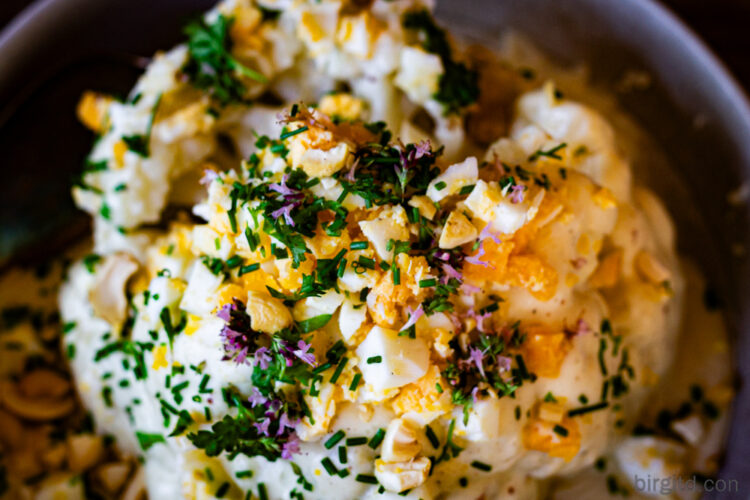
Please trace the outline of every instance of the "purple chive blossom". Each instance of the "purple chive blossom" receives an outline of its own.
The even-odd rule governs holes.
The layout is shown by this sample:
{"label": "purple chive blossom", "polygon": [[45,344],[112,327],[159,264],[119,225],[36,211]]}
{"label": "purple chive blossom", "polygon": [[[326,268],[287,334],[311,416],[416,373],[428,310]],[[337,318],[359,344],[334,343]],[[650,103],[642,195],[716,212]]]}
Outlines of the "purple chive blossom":
{"label": "purple chive blossom", "polygon": [[590,326],[583,318],[579,318],[576,325],[576,334],[579,335],[583,335],[591,332],[592,330]]}
{"label": "purple chive blossom", "polygon": [[506,356],[498,355],[496,358],[499,373],[503,374],[502,373],[510,371],[511,367],[511,358]]}
{"label": "purple chive blossom", "polygon": [[203,175],[199,182],[201,185],[206,186],[210,184],[212,182],[217,178],[218,178],[218,174],[213,170],[209,169],[205,169]]}
{"label": "purple chive blossom", "polygon": [[272,358],[269,353],[269,349],[265,347],[261,347],[255,351],[254,356],[254,364],[256,364],[262,369],[267,369]]}
{"label": "purple chive blossom", "polygon": [[411,308],[407,308],[407,312],[408,312],[410,316],[408,320],[400,330],[403,331],[407,329],[416,324],[417,320],[425,313],[421,304],[420,304],[416,310],[412,311]]}
{"label": "purple chive blossom", "polygon": [[435,257],[446,262],[450,260],[450,255],[448,252],[442,251],[439,251],[435,252]]}
{"label": "purple chive blossom", "polygon": [[311,345],[299,339],[298,345],[298,349],[293,351],[294,355],[304,362],[312,366],[316,365],[316,359],[314,354],[308,352],[311,347]]}
{"label": "purple chive blossom", "polygon": [[268,398],[262,395],[257,388],[253,387],[251,395],[248,397],[248,401],[254,409],[257,405],[264,405],[268,402]]}
{"label": "purple chive blossom", "polygon": [[477,330],[482,333],[487,333],[484,327],[484,320],[489,317],[490,317],[492,313],[488,312],[481,314],[476,313],[473,309],[468,311],[468,316],[476,320],[477,326]]}
{"label": "purple chive blossom", "polygon": [[281,409],[282,405],[281,401],[277,399],[269,400],[265,405],[267,410],[265,415],[270,418],[275,418],[277,413]]}
{"label": "purple chive blossom", "polygon": [[485,374],[483,365],[484,355],[480,349],[473,347],[469,347],[469,354],[468,363],[474,363],[478,369],[483,378]]}
{"label": "purple chive blossom", "polygon": [[509,196],[512,203],[516,204],[523,203],[524,199],[526,188],[525,186],[516,184],[511,187],[511,192]]}
{"label": "purple chive blossom", "polygon": [[443,271],[448,278],[454,278],[460,281],[463,279],[462,275],[455,268],[449,264],[442,264],[441,267]]}
{"label": "purple chive blossom", "polygon": [[355,172],[359,162],[359,158],[356,158],[346,175],[345,174],[344,179],[350,182],[354,182],[355,180]]}
{"label": "purple chive blossom", "polygon": [[226,322],[229,322],[231,318],[229,312],[237,310],[237,306],[233,302],[224,305],[219,311],[216,316]]}
{"label": "purple chive blossom", "polygon": [[448,314],[448,316],[453,325],[456,330],[461,330],[462,328],[462,323],[460,318],[455,314]]}
{"label": "purple chive blossom", "polygon": [[248,349],[249,348],[245,347],[241,349],[236,353],[236,355],[235,360],[236,364],[244,364],[247,359],[248,353]]}
{"label": "purple chive blossom", "polygon": [[295,195],[299,192],[291,188],[290,188],[285,184],[288,178],[288,174],[284,174],[280,183],[275,183],[269,184],[268,188],[273,191],[274,191],[283,195]]}
{"label": "purple chive blossom", "polygon": [[473,256],[469,256],[464,259],[465,261],[475,265],[479,265],[485,267],[489,266],[489,263],[481,260],[481,257],[486,253],[481,242],[480,243],[477,254]]}
{"label": "purple chive blossom", "polygon": [[587,263],[587,259],[583,257],[578,257],[572,260],[571,261],[571,265],[576,269],[580,269]]}
{"label": "purple chive blossom", "polygon": [[414,157],[415,159],[419,159],[424,156],[428,156],[432,154],[431,145],[430,140],[424,140],[415,144]]}
{"label": "purple chive blossom", "polygon": [[294,228],[295,224],[291,216],[291,211],[298,205],[294,203],[289,204],[285,205],[277,210],[272,212],[271,215],[274,218],[278,218],[283,215],[284,218],[287,225]]}
{"label": "purple chive blossom", "polygon": [[[225,324],[220,333],[220,335],[224,343],[223,348],[224,346],[225,355],[223,359],[227,360],[232,359],[238,364],[242,364],[246,362],[248,354],[248,347],[245,345],[246,335],[234,330]],[[219,313],[223,315],[223,311]]]}
{"label": "purple chive blossom", "polygon": [[472,400],[475,404],[477,401],[477,396],[479,389],[478,385],[477,387],[476,385],[472,390],[471,392]]}
{"label": "purple chive blossom", "polygon": [[485,239],[489,238],[493,240],[498,245],[502,243],[502,242],[496,233],[492,232],[490,228],[490,224],[487,224],[481,231],[479,236],[479,240],[483,242]]}
{"label": "purple chive blossom", "polygon": [[282,413],[279,422],[279,426],[276,435],[278,436],[284,433],[287,428],[293,429],[298,422],[299,421],[293,421],[288,417],[287,413]]}
{"label": "purple chive blossom", "polygon": [[460,288],[460,289],[466,293],[479,293],[481,290],[481,288],[477,286],[468,284],[469,283],[463,283]]}
{"label": "purple chive blossom", "polygon": [[263,421],[253,423],[254,426],[259,434],[267,436],[270,436],[269,431],[270,419],[266,418],[262,420]]}
{"label": "purple chive blossom", "polygon": [[281,454],[281,458],[286,460],[290,460],[294,454],[299,453],[300,450],[299,445],[299,439],[295,433],[291,433],[286,442],[282,444]]}

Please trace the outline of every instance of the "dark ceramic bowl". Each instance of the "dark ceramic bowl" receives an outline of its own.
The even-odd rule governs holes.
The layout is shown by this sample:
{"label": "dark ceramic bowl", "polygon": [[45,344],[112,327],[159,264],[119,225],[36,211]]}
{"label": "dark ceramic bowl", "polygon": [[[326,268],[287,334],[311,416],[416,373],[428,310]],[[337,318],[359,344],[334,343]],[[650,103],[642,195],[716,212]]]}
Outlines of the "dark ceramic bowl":
{"label": "dark ceramic bowl", "polygon": [[[672,172],[651,172],[648,181],[664,199],[678,222],[680,250],[698,260],[724,305],[733,337],[739,387],[722,477],[741,481],[737,499],[750,496],[750,359],[749,270],[743,250],[748,244],[748,207],[729,205],[726,194],[750,179],[750,106],[734,80],[700,40],[667,11],[648,0],[441,0],[437,13],[443,22],[465,37],[478,40],[493,39],[510,27],[527,35],[542,49],[564,61],[588,63],[595,84],[611,89],[627,70],[645,70],[653,76],[653,85],[646,90],[618,95],[619,105],[635,118],[664,151],[675,168]],[[51,253],[86,230],[86,218],[77,213],[70,200],[69,185],[90,145],[91,137],[76,121],[73,108],[82,90],[90,88],[124,95],[132,85],[146,57],[177,42],[184,19],[210,6],[215,0],[45,0],[34,3],[0,34],[0,147],[5,175],[0,183],[0,263],[35,258]]]}

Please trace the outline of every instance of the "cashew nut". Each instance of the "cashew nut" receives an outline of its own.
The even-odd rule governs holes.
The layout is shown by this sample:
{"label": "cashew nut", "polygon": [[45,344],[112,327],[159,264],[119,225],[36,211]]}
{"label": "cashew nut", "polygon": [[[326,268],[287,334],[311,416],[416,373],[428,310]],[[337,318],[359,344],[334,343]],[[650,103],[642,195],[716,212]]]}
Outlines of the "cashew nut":
{"label": "cashew nut", "polygon": [[49,369],[37,369],[23,376],[19,383],[19,388],[22,393],[31,398],[45,397],[59,398],[64,396],[71,390],[71,385],[69,381],[57,372]]}
{"label": "cashew nut", "polygon": [[268,333],[274,333],[292,324],[292,317],[288,308],[278,299],[274,298],[267,294],[250,291],[248,294],[246,309],[251,318],[251,327],[256,330]]}
{"label": "cashew nut", "polygon": [[11,412],[17,416],[28,420],[39,421],[53,420],[64,416],[72,412],[75,407],[75,402],[73,398],[69,396],[64,398],[40,397],[36,398],[27,396],[20,391],[18,386],[8,381],[4,381],[1,386],[0,393],[3,405]]}
{"label": "cashew nut", "polygon": [[106,491],[111,494],[115,493],[121,489],[125,483],[131,470],[131,465],[126,462],[114,462],[112,463],[103,464],[95,470],[95,475],[98,480]]}
{"label": "cashew nut", "polygon": [[145,483],[145,475],[142,468],[139,467],[132,479],[129,483],[120,500],[141,500],[146,498]]}
{"label": "cashew nut", "polygon": [[100,436],[90,434],[68,435],[67,442],[68,468],[72,471],[77,473],[85,471],[96,464],[100,459],[104,450],[102,439]]}
{"label": "cashew nut", "polygon": [[19,449],[23,444],[25,437],[23,424],[13,415],[4,411],[0,410],[0,442],[5,447],[12,449]]}
{"label": "cashew nut", "polygon": [[113,325],[121,324],[126,319],[127,299],[125,293],[125,287],[129,279],[139,269],[139,264],[133,257],[126,253],[119,253],[108,256],[97,274],[96,281],[89,294],[89,298],[94,310],[95,314]]}
{"label": "cashew nut", "polygon": [[41,453],[41,460],[48,469],[57,469],[61,467],[66,457],[66,447],[64,443],[60,442],[51,446]]}

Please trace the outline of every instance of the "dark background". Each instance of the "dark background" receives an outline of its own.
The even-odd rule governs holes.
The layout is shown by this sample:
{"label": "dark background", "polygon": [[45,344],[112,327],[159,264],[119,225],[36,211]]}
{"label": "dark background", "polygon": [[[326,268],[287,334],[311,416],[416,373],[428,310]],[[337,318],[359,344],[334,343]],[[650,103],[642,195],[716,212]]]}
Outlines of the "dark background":
{"label": "dark background", "polygon": [[[722,59],[746,89],[750,89],[750,0],[661,0],[676,13],[701,36]],[[0,27],[4,27],[9,21],[27,5],[31,4],[33,0],[0,0]]]}

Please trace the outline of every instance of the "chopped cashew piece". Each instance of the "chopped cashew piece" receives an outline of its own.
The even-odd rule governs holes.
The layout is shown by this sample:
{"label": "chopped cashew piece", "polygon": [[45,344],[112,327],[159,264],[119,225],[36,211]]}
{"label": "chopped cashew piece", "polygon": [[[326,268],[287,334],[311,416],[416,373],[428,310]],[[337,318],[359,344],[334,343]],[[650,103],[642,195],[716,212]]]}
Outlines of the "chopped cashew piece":
{"label": "chopped cashew piece", "polygon": [[451,249],[470,242],[476,239],[478,234],[477,230],[468,218],[460,210],[454,210],[448,217],[442,231],[439,242],[440,249]]}
{"label": "chopped cashew piece", "polygon": [[101,465],[95,471],[95,476],[108,493],[115,493],[121,489],[125,483],[130,472],[131,468],[130,464],[126,462],[115,462]]}
{"label": "chopped cashew piece", "polygon": [[392,420],[388,426],[383,443],[381,454],[381,458],[386,462],[401,462],[409,460],[415,457],[421,449],[421,446],[417,440],[417,434],[410,422],[402,418]]}
{"label": "chopped cashew piece", "polygon": [[65,396],[71,389],[71,383],[61,375],[54,371],[47,369],[37,369],[23,376],[19,382],[19,388],[26,396],[34,398],[46,396],[57,398]]}
{"label": "chopped cashew piece", "polygon": [[250,291],[248,295],[246,310],[251,318],[251,327],[256,330],[268,333],[274,333],[292,324],[292,316],[288,308],[279,300],[266,294]]}
{"label": "chopped cashew piece", "polygon": [[143,467],[138,469],[120,498],[123,500],[140,500],[146,497],[145,476]]}
{"label": "chopped cashew piece", "polygon": [[75,402],[72,397],[58,398],[45,397],[33,398],[23,394],[17,386],[10,382],[4,381],[0,393],[3,405],[12,413],[24,419],[39,421],[53,420],[64,416],[72,412],[75,407]]}
{"label": "chopped cashew piece", "polygon": [[412,207],[417,208],[421,216],[429,220],[433,219],[437,211],[435,204],[429,197],[422,195],[413,196],[408,202],[408,205]]}
{"label": "chopped cashew piece", "polygon": [[97,273],[96,281],[90,292],[90,301],[96,315],[104,319],[112,325],[116,325],[121,323],[126,319],[127,300],[125,292],[125,287],[129,278],[140,268],[138,263],[131,255],[124,253],[116,253],[106,258],[104,263]]}
{"label": "chopped cashew piece", "polygon": [[397,463],[387,463],[381,459],[375,460],[375,475],[379,482],[387,491],[396,492],[396,493],[419,486],[424,483],[426,479],[431,466],[430,460],[426,457],[421,457],[412,461]]}
{"label": "chopped cashew piece", "polygon": [[100,460],[104,450],[103,442],[101,437],[93,434],[68,435],[67,442],[67,446],[68,466],[71,471],[80,473],[85,471],[95,465]]}
{"label": "chopped cashew piece", "polygon": [[0,444],[4,450],[11,449],[17,449],[23,446],[25,439],[24,427],[20,420],[13,415],[0,409]]}

